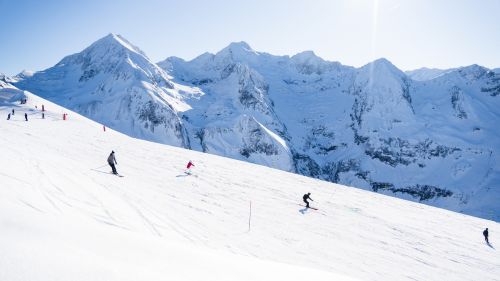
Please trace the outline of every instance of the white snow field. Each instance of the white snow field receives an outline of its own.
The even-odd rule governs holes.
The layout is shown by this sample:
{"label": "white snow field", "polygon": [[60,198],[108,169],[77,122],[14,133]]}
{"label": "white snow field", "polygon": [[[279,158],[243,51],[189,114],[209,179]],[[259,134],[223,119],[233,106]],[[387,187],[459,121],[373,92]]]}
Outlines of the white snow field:
{"label": "white snow field", "polygon": [[[105,133],[101,125],[26,92],[28,99],[27,105],[1,105],[0,113],[0,280],[281,280],[500,280],[499,224],[494,222],[370,192],[326,182],[235,160],[131,138],[108,129]],[[115,150],[118,163],[117,169],[124,177],[111,175],[106,159],[111,150]],[[307,192],[312,192],[313,204],[318,210],[304,210],[300,198]],[[196,164],[192,175],[186,175],[183,168],[190,159]],[[491,247],[484,242],[481,231],[489,226]],[[48,111],[43,121],[39,110],[42,103]],[[14,107],[16,112],[9,121],[5,120],[8,112]],[[62,112],[68,113],[68,120],[62,121]],[[29,122],[24,121],[24,112],[29,114]],[[249,229],[250,201],[251,217]]]}

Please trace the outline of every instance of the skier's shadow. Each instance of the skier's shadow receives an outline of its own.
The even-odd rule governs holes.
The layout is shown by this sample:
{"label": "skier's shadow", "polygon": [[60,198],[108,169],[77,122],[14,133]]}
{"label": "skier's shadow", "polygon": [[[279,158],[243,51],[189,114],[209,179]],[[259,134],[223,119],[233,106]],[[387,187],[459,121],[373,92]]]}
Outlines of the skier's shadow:
{"label": "skier's shadow", "polygon": [[89,169],[96,172],[107,174],[111,174],[108,172],[106,172],[94,169]]}
{"label": "skier's shadow", "polygon": [[308,208],[306,207],[304,208],[299,210],[299,211],[301,214],[305,214],[307,212]]}
{"label": "skier's shadow", "polygon": [[182,177],[186,177],[189,175],[185,174],[181,174],[176,176],[178,178]]}
{"label": "skier's shadow", "polygon": [[495,249],[491,243],[490,245],[489,241],[487,244],[490,248]]}

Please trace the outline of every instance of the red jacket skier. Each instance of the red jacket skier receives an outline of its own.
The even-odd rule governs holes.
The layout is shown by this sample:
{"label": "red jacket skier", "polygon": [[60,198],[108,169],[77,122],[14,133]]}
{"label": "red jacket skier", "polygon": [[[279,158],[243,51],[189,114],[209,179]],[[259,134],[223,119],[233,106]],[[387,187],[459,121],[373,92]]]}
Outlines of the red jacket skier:
{"label": "red jacket skier", "polygon": [[185,173],[189,175],[191,174],[191,167],[195,166],[192,162],[191,160],[190,160],[187,165],[186,168],[186,169]]}

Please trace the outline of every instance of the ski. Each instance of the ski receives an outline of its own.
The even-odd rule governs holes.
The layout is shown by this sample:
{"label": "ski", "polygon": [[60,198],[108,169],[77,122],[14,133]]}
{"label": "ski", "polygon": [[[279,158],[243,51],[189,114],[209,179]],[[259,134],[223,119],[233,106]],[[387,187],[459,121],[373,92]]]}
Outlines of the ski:
{"label": "ski", "polygon": [[198,176],[198,175],[188,172],[184,172],[186,176],[192,176],[197,178]]}
{"label": "ski", "polygon": [[304,207],[308,209],[316,210],[320,210],[314,207],[306,207],[305,205],[299,204],[297,205]]}

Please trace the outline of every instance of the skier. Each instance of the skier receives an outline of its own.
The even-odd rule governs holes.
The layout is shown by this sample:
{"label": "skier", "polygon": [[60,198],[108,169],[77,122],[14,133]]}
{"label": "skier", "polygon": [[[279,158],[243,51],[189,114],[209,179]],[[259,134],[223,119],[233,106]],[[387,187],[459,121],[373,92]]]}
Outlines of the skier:
{"label": "skier", "polygon": [[483,232],[483,234],[485,238],[486,243],[489,244],[488,235],[488,228],[486,228]]}
{"label": "skier", "polygon": [[12,111],[12,115],[15,115],[15,112],[13,108]]}
{"label": "skier", "polygon": [[45,115],[43,111],[42,114],[42,119],[45,119]]}
{"label": "skier", "polygon": [[312,201],[315,201],[311,199],[313,198],[310,198],[311,193],[308,193],[303,195],[303,200],[306,204],[306,208],[310,208],[309,205],[308,199]]}
{"label": "skier", "polygon": [[111,167],[112,169],[112,173],[116,175],[118,175],[115,165],[116,163],[117,165],[117,163],[114,152],[113,150],[108,157],[107,162],[108,160],[108,163]]}
{"label": "skier", "polygon": [[25,121],[28,121],[28,116],[26,112],[24,116],[25,116]]}
{"label": "skier", "polygon": [[187,165],[186,168],[186,169],[185,173],[187,174],[191,174],[191,167],[195,166],[192,162],[191,160],[190,160]]}
{"label": "skier", "polygon": [[10,120],[11,114],[9,112],[7,119],[8,120]]}

